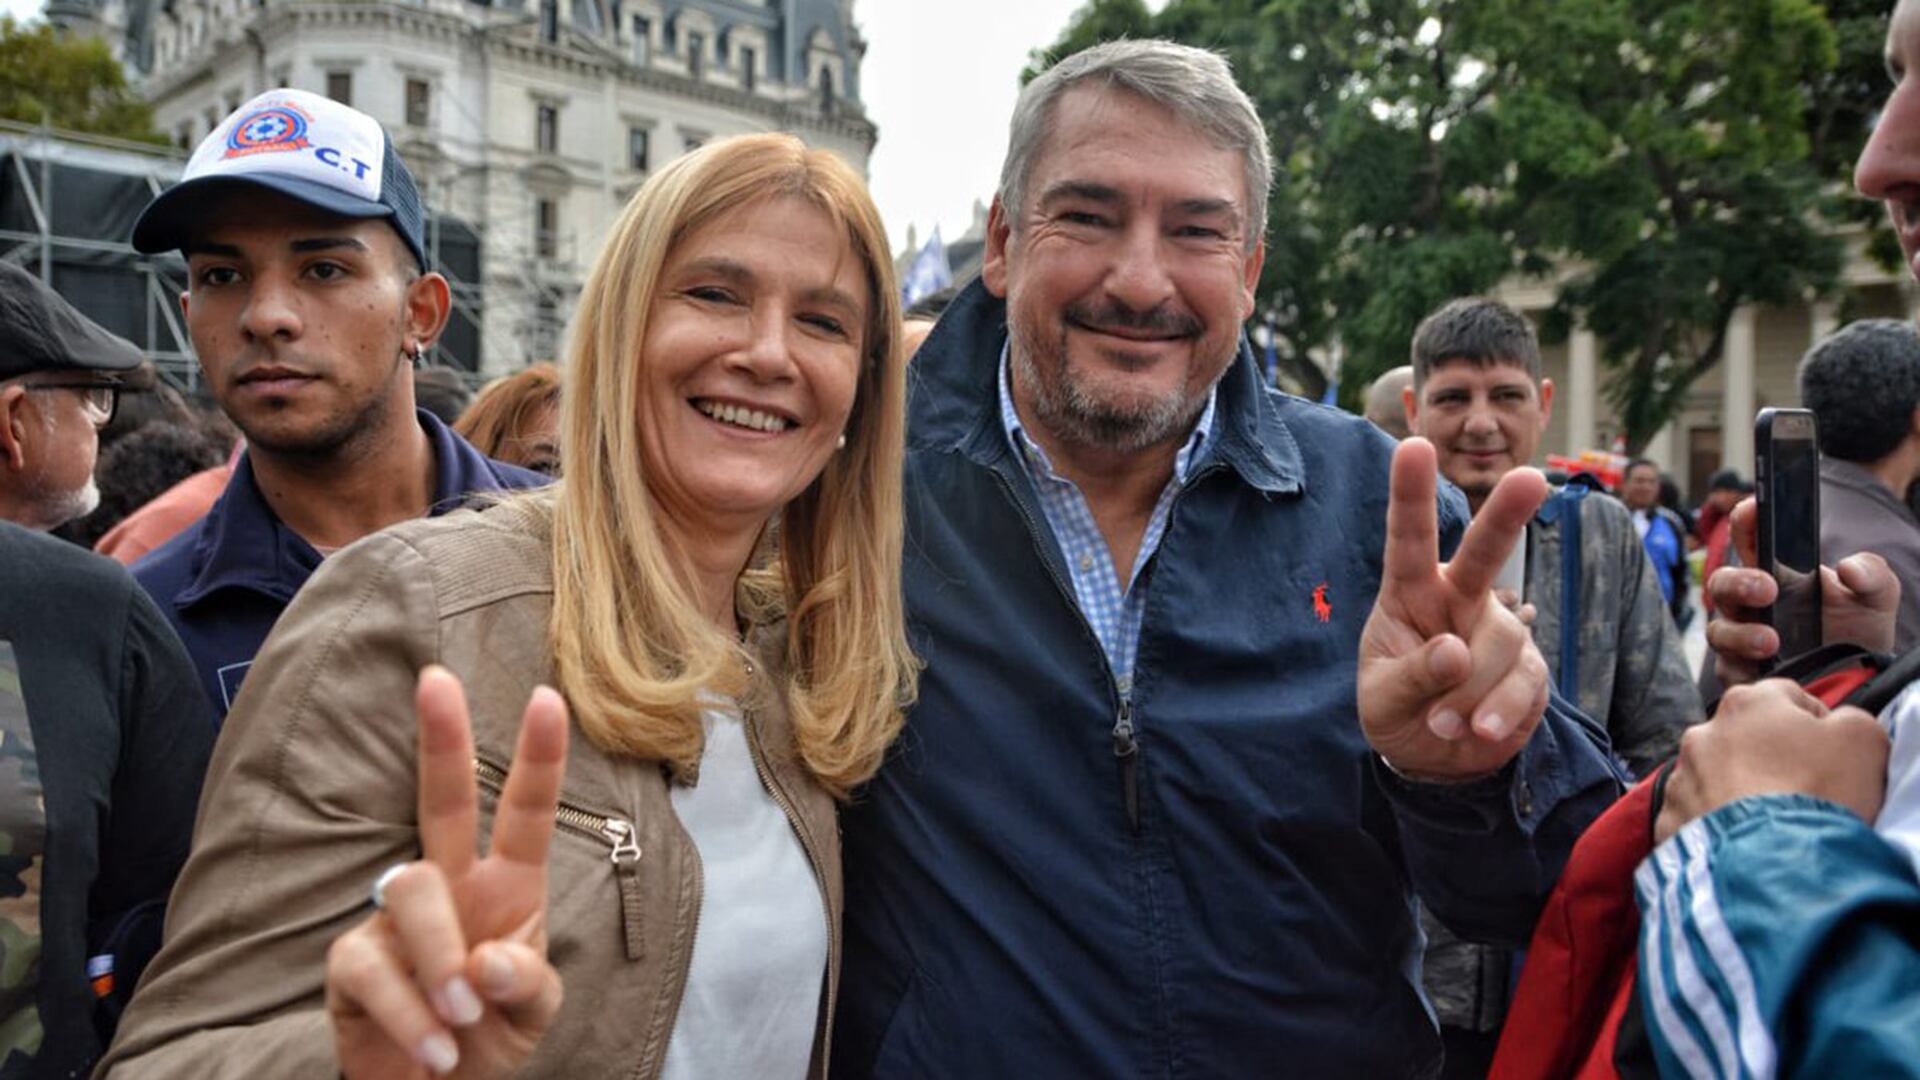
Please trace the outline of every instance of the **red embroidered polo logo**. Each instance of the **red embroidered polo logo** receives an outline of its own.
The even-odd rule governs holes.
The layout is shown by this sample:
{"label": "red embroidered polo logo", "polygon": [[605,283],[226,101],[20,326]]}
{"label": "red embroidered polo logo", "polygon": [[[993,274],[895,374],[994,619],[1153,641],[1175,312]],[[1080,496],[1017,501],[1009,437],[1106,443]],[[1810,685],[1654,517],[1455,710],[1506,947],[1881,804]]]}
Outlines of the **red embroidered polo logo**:
{"label": "red embroidered polo logo", "polygon": [[1318,622],[1323,623],[1329,622],[1332,614],[1332,609],[1327,594],[1329,586],[1324,582],[1313,589],[1312,598],[1314,613]]}

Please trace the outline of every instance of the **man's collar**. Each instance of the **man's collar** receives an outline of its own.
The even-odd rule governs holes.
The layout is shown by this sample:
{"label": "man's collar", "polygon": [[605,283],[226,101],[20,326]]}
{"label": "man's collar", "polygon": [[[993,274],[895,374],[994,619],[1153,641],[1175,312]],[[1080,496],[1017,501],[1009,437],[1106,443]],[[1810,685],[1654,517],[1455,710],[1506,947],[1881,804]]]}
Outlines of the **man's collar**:
{"label": "man's collar", "polygon": [[[987,466],[1010,452],[999,405],[998,372],[1007,332],[1005,302],[992,296],[976,278],[951,303],[909,367],[909,447],[960,452]],[[1299,449],[1264,388],[1250,347],[1243,335],[1237,355],[1216,388],[1208,439],[1214,445],[1202,458],[1231,466],[1249,485],[1266,492],[1299,491],[1305,478]]]}

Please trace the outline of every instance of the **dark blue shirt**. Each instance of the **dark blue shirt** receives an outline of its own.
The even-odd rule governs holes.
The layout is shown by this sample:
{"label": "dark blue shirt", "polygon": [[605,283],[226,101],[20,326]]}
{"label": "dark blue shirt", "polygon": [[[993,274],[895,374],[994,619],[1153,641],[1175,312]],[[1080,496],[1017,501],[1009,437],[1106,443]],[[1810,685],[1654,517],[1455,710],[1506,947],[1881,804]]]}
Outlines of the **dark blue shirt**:
{"label": "dark blue shirt", "polygon": [[[922,670],[918,700],[882,769],[842,811],[844,874],[843,972],[832,1046],[834,1077],[1412,1077],[1436,1073],[1442,1048],[1419,986],[1420,943],[1411,894],[1468,937],[1521,944],[1575,837],[1618,791],[1603,730],[1555,703],[1515,762],[1487,781],[1436,789],[1392,776],[1364,740],[1356,712],[1358,642],[1381,581],[1391,442],[1362,419],[1265,389],[1246,345],[1219,385],[1216,427],[1173,499],[1163,540],[1137,576],[1145,605],[1129,694],[1124,694],[1074,591],[1061,549],[1001,421],[995,386],[1006,308],[975,282],[952,303],[914,362],[905,481],[904,600]],[[1442,552],[1452,551],[1467,523],[1466,501],[1448,485],[1437,500]]]}
{"label": "dark blue shirt", "polygon": [[[249,457],[243,454],[223,495],[203,518],[132,565],[133,574],[161,608],[185,644],[218,719],[224,720],[245,673],[281,612],[322,560],[320,552],[276,517],[253,478]],[[431,444],[435,462],[434,500],[428,514],[437,515],[462,506],[471,493],[541,486],[551,478],[486,457],[426,410],[416,412]]]}

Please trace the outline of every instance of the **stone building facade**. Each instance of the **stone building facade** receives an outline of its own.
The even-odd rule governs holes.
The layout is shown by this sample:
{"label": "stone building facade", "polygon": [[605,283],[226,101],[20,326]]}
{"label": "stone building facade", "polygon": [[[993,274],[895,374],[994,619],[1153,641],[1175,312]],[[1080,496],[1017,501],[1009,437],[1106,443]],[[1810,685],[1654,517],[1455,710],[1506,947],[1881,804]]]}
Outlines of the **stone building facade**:
{"label": "stone building facade", "polygon": [[156,110],[156,124],[184,148],[203,138],[226,113],[265,88],[288,86],[326,94],[379,118],[417,178],[426,202],[448,225],[428,238],[456,286],[456,315],[449,342],[469,344],[454,358],[490,375],[556,356],[578,290],[616,214],[650,172],[708,139],[778,129],[840,154],[862,173],[877,136],[860,100],[860,64],[866,45],[852,19],[852,0],[225,0],[54,0],[48,18],[100,32],[116,43]]}

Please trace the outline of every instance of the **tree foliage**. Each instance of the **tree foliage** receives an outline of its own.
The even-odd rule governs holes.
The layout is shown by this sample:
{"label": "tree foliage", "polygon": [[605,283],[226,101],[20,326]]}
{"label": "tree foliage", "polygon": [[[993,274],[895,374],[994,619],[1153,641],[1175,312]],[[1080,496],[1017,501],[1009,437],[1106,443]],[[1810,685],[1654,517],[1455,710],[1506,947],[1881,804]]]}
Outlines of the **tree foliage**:
{"label": "tree foliage", "polygon": [[1224,51],[1265,119],[1275,151],[1276,179],[1259,318],[1273,329],[1284,367],[1307,394],[1323,389],[1316,358],[1336,357],[1348,402],[1379,372],[1404,362],[1413,327],[1425,313],[1453,296],[1486,291],[1516,272],[1560,275],[1546,326],[1550,337],[1581,323],[1596,333],[1611,373],[1607,389],[1635,451],[1684,406],[1690,387],[1722,358],[1729,319],[1743,304],[1784,304],[1835,290],[1844,248],[1836,224],[1873,224],[1877,253],[1889,246],[1872,207],[1845,190],[1848,176],[1885,85],[1880,58],[1884,4],[1801,0],[1172,0],[1155,15],[1136,0],[1094,0],[1078,12],[1058,42],[1028,70],[1114,36],[1162,36]]}
{"label": "tree foliage", "polygon": [[149,142],[166,143],[166,138],[154,129],[152,109],[130,89],[123,69],[103,40],[63,35],[48,24],[23,25],[9,17],[0,17],[0,118]]}

